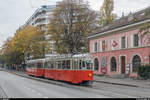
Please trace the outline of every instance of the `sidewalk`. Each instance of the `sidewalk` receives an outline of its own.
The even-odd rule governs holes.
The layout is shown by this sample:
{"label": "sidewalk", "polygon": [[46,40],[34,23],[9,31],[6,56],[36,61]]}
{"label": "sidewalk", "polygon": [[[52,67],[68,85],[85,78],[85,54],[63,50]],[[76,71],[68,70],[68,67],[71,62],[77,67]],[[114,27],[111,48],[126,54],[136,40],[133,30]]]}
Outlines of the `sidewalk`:
{"label": "sidewalk", "polygon": [[95,74],[94,79],[94,81],[99,82],[107,83],[111,84],[122,85],[136,87],[150,88],[150,80],[136,80],[129,78],[120,79],[107,77],[108,76],[96,76]]}

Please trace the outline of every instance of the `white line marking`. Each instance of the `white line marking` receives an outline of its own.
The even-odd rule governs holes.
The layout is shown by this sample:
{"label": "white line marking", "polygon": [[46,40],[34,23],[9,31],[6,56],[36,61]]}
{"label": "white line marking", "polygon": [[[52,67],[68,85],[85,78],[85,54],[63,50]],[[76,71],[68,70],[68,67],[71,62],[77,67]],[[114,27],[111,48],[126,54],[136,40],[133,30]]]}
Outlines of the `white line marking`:
{"label": "white line marking", "polygon": [[50,98],[48,97],[42,97],[45,98]]}
{"label": "white line marking", "polygon": [[29,90],[31,90],[31,88],[26,88]]}
{"label": "white line marking", "polygon": [[42,94],[40,93],[37,94],[40,96],[42,96]]}
{"label": "white line marking", "polygon": [[37,91],[34,90],[30,90],[35,93]]}

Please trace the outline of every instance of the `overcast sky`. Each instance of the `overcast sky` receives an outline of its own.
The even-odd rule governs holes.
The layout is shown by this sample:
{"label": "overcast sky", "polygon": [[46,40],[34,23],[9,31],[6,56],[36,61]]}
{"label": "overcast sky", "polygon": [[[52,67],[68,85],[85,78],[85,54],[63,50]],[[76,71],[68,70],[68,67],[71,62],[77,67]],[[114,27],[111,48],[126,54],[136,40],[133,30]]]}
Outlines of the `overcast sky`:
{"label": "overcast sky", "polygon": [[[23,25],[34,12],[36,9],[42,5],[53,5],[58,1],[62,1],[60,0],[0,0],[0,35],[0,47],[8,37],[12,37],[17,29],[19,28],[19,26]],[[126,16],[130,11],[134,12],[145,8],[149,6],[150,6],[150,0],[114,0],[115,2],[115,7],[114,12],[118,14],[118,16],[121,16],[122,12],[124,12]],[[94,10],[99,10],[102,5],[103,1],[104,0],[88,0],[91,6]]]}

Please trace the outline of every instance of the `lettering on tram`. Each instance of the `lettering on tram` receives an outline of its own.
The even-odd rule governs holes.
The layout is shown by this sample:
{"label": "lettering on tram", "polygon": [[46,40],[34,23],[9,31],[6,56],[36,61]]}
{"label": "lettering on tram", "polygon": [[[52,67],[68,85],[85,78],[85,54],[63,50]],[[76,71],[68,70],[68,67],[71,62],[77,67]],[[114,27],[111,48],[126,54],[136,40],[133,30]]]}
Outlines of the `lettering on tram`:
{"label": "lettering on tram", "polygon": [[26,71],[28,75],[38,77],[43,77],[48,79],[52,79],[60,81],[66,81],[75,84],[92,84],[93,78],[93,62],[92,58],[90,54],[85,54],[73,55],[73,56],[70,54],[67,55],[63,54],[65,55],[61,55],[53,56],[48,58],[42,59],[28,60],[27,63],[27,67]]}

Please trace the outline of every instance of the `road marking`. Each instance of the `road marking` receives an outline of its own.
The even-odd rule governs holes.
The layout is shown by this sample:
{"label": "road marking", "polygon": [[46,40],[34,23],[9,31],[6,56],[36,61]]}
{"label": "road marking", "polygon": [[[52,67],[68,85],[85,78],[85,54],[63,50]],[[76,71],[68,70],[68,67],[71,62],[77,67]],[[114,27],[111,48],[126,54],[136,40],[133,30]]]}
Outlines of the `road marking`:
{"label": "road marking", "polygon": [[40,96],[42,96],[42,94],[40,93],[37,94]]}
{"label": "road marking", "polygon": [[29,90],[31,90],[31,88],[26,88]]}
{"label": "road marking", "polygon": [[32,89],[31,91],[35,93],[36,93],[36,91]]}
{"label": "road marking", "polygon": [[42,97],[45,98],[50,98],[48,97]]}

